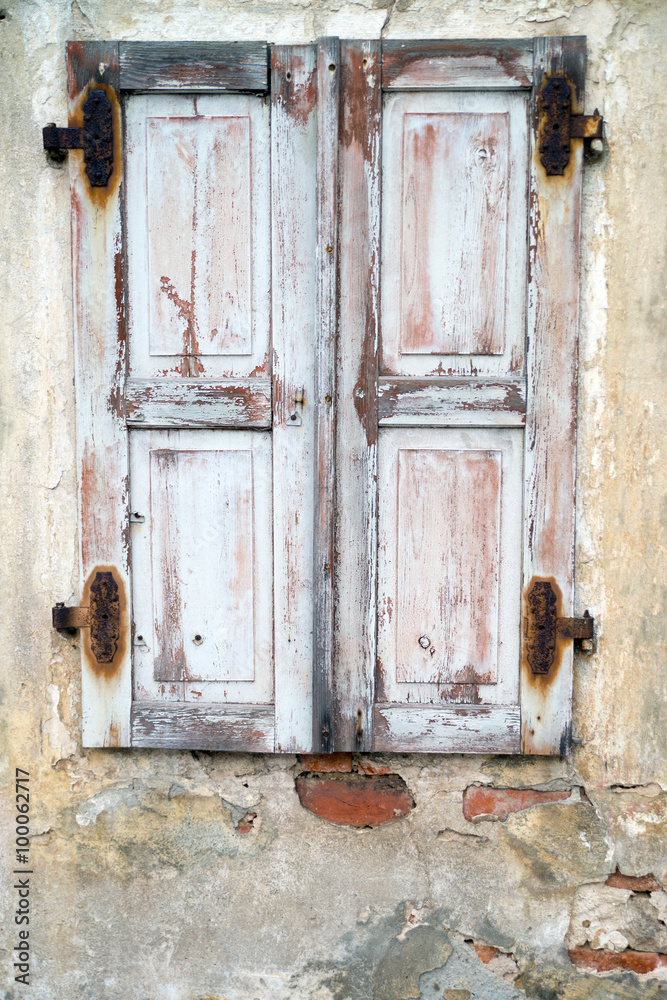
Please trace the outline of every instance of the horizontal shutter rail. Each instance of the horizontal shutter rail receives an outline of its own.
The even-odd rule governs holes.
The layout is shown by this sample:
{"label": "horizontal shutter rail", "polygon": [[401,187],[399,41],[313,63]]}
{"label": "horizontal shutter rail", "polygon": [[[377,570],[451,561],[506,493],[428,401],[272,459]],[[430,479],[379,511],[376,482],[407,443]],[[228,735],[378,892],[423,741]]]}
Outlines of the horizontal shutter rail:
{"label": "horizontal shutter rail", "polygon": [[246,42],[120,42],[120,90],[203,91],[239,91],[268,92],[268,44],[260,41]]}
{"label": "horizontal shutter rail", "polygon": [[453,88],[458,89],[478,88],[483,89],[530,89],[533,84],[533,39],[492,40],[471,39],[446,42],[432,40],[384,41],[382,48],[382,86],[384,90],[437,89]]}
{"label": "horizontal shutter rail", "polygon": [[193,704],[154,702],[134,702],[132,708],[132,745],[136,747],[258,752],[274,752],[275,713],[272,706],[254,705]]}
{"label": "horizontal shutter rail", "polygon": [[520,749],[520,712],[518,706],[465,706],[380,704],[375,706],[375,751],[382,752],[508,753],[518,753]]}
{"label": "horizontal shutter rail", "polygon": [[378,396],[378,413],[380,426],[521,426],[525,425],[526,403],[525,378],[418,378],[394,377],[379,379]]}
{"label": "horizontal shutter rail", "polygon": [[272,387],[270,379],[252,378],[227,380],[181,379],[151,379],[129,378],[126,383],[125,408],[127,423],[130,427],[153,428],[214,428],[269,429],[272,424]]}

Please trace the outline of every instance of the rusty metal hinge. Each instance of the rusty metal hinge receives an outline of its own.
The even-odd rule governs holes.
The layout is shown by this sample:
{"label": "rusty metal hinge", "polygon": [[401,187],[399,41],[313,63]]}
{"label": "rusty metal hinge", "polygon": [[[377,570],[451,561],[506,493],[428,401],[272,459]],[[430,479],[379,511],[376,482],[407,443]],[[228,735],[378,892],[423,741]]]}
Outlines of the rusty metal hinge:
{"label": "rusty metal hinge", "polygon": [[603,139],[603,119],[596,108],[593,115],[573,115],[571,111],[571,97],[570,86],[565,76],[550,76],[541,88],[539,101],[540,121],[540,159],[548,175],[562,175],[570,160],[570,141],[574,138],[581,138],[588,141]]}
{"label": "rusty metal hinge", "polygon": [[567,639],[592,639],[594,635],[594,619],[586,610],[582,618],[557,617],[556,607],[557,597],[550,581],[537,580],[528,593],[525,629],[525,639],[528,662],[534,674],[547,674],[554,659],[557,636]]}
{"label": "rusty metal hinge", "polygon": [[92,89],[83,107],[83,127],[61,128],[52,123],[43,128],[43,148],[52,153],[62,153],[66,150],[82,148],[85,167],[91,186],[106,187],[113,170],[113,119],[112,106],[104,89]]}
{"label": "rusty metal hinge", "polygon": [[113,661],[120,636],[120,605],[118,587],[111,571],[98,571],[90,588],[90,607],[65,607],[61,602],[52,608],[52,622],[55,629],[68,631],[72,633],[79,628],[90,628],[90,639],[92,651],[99,663],[108,663]]}

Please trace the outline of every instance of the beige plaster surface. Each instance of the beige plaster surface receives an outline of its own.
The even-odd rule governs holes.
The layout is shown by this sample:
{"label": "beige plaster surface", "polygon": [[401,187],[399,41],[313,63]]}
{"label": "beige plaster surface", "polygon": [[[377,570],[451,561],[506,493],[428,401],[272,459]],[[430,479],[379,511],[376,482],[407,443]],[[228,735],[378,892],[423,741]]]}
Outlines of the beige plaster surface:
{"label": "beige plaster surface", "polygon": [[[626,975],[599,978],[578,973],[566,953],[574,904],[579,927],[585,900],[605,918],[609,893],[580,889],[602,883],[618,864],[625,874],[651,873],[667,884],[667,440],[666,221],[667,3],[654,0],[357,0],[7,0],[0,23],[0,245],[2,569],[2,787],[4,863],[0,889],[0,993],[7,1000],[24,995],[13,981],[14,903],[9,850],[13,844],[12,780],[15,766],[31,770],[33,843],[32,997],[42,1000],[174,1000],[294,998],[391,1000],[391,972],[403,954],[424,996],[452,996],[606,998],[660,996],[659,982]],[[599,107],[606,121],[606,153],[586,166],[582,234],[577,582],[577,612],[587,607],[598,621],[598,652],[575,659],[575,731],[582,741],[570,759],[398,757],[386,762],[404,777],[418,804],[407,819],[373,831],[333,827],[302,809],[294,791],[295,757],[81,750],[78,640],[51,631],[51,604],[78,600],[68,168],[50,163],[41,149],[41,126],[66,121],[65,39],[259,39],[304,43],[324,34],[371,37],[511,37],[544,34],[587,34],[589,50],[586,111]],[[471,783],[573,790],[570,799],[513,815],[504,823],[468,824],[461,815],[461,790]],[[512,954],[509,980],[482,965],[467,940]],[[234,829],[240,809],[258,813],[250,835]],[[655,917],[657,950],[666,925]]]}

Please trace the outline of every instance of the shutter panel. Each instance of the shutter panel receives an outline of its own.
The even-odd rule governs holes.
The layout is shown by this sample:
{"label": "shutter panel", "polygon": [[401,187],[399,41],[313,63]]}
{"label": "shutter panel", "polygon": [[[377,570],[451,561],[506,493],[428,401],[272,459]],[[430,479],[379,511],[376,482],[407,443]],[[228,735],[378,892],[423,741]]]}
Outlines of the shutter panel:
{"label": "shutter panel", "polygon": [[[340,398],[340,425],[367,431],[366,469],[360,464],[353,434],[339,434],[338,487],[347,491],[338,504],[339,592],[348,595],[337,624],[339,642],[358,658],[339,657],[337,690],[355,688],[375,702],[372,746],[381,751],[515,752],[562,753],[569,749],[571,708],[571,647],[558,647],[550,674],[536,678],[522,654],[522,598],[536,578],[555,581],[561,615],[572,615],[574,540],[574,487],[578,254],[582,145],[573,141],[571,159],[563,177],[546,176],[537,148],[538,96],[545,74],[566,74],[574,91],[574,112],[580,112],[585,66],[584,38],[497,42],[383,42],[381,126],[365,117],[367,161],[363,175],[343,141],[341,154],[342,220],[346,219],[346,191],[356,191],[361,233],[342,223],[341,286],[354,304],[357,325],[341,303],[341,366],[349,395]],[[368,652],[374,638],[364,609],[373,608],[372,587],[353,562],[364,554],[377,568],[377,667],[374,692],[369,684]],[[351,749],[352,704],[340,694],[339,748]],[[375,461],[377,433],[377,539],[374,526],[375,496],[366,474]],[[358,315],[373,315],[377,285],[381,286],[378,332],[374,322],[363,325]],[[354,260],[363,271],[364,282],[346,277]],[[373,247],[379,208],[381,264]],[[363,608],[361,613],[347,611],[352,593]],[[370,745],[371,734],[363,733],[357,747]],[[381,198],[372,188],[381,173]]]}
{"label": "shutter panel", "polygon": [[[301,418],[313,395],[313,367],[316,119],[313,47],[274,50],[270,98],[266,45],[122,45],[107,52],[87,43],[69,48],[73,125],[91,78],[112,87],[117,114],[114,171],[108,190],[90,188],[77,155],[72,156],[78,366],[77,377],[82,509],[82,560],[88,585],[97,571],[111,569],[120,588],[121,636],[112,666],[90,668],[91,652],[84,644],[84,745],[123,745],[266,751],[310,749],[312,734],[312,643],[313,421]],[[124,105],[124,160],[120,148],[120,89]]]}

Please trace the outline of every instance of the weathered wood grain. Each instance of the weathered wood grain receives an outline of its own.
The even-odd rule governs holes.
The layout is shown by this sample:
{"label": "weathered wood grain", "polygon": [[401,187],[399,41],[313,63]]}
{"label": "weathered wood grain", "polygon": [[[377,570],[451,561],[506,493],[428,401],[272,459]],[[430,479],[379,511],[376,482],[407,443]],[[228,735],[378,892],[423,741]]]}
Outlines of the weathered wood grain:
{"label": "weathered wood grain", "polygon": [[315,339],[314,403],[314,515],[313,560],[314,613],[313,622],[313,751],[333,751],[335,744],[333,705],[334,559],[335,471],[335,417],[338,409],[335,354],[337,327],[338,223],[338,139],[340,108],[340,47],[338,38],[323,38],[318,42],[317,57],[317,229],[315,259],[317,289]]}
{"label": "weathered wood grain", "polygon": [[131,430],[130,453],[134,653],[134,699],[141,701],[179,701],[269,704],[273,699],[272,475],[271,434],[243,429]]}
{"label": "weathered wood grain", "polygon": [[381,426],[522,426],[525,422],[526,396],[524,378],[490,380],[480,378],[460,379],[431,377],[422,379],[394,378],[380,378],[378,386],[378,417]]}
{"label": "weathered wood grain", "polygon": [[272,384],[270,380],[261,378],[223,381],[213,381],[196,378],[162,379],[128,379],[125,388],[125,410],[128,426],[140,428],[246,428],[267,429],[271,427]]}
{"label": "weathered wood grain", "polygon": [[[503,354],[504,348],[509,152],[509,122],[508,113],[408,113],[403,114],[402,147],[400,334],[399,349],[402,354]],[[399,136],[391,136],[390,141],[399,141]]]}
{"label": "weathered wood grain", "polygon": [[435,705],[377,705],[375,709],[375,750],[385,752],[474,753],[514,754],[520,751],[520,714],[517,707],[479,705],[458,707]]}
{"label": "weathered wood grain", "polygon": [[501,452],[495,451],[467,450],[401,449],[398,454],[397,555],[396,634],[396,675],[398,683],[495,683],[497,675],[500,533]]}
{"label": "weathered wood grain", "polygon": [[391,92],[384,97],[382,149],[382,373],[406,377],[515,377],[522,374],[525,342],[527,237],[527,94],[520,92],[495,92],[478,90],[459,92],[435,91]]}
{"label": "weathered wood grain", "polygon": [[379,439],[378,480],[378,638],[377,701],[389,703],[439,703],[451,701],[507,705],[518,704],[518,680],[522,520],[521,516],[523,432],[522,428],[408,427],[381,429]]}
{"label": "weathered wood grain", "polygon": [[106,187],[92,187],[85,172],[82,151],[74,150],[69,155],[72,216],[72,264],[73,272],[77,462],[79,489],[79,526],[82,602],[85,606],[87,590],[98,569],[113,571],[121,602],[121,635],[112,663],[98,663],[91,648],[89,630],[82,630],[82,740],[85,747],[130,745],[131,666],[128,528],[128,443],[122,407],[126,359],[126,342],[122,239],[123,170],[118,46],[110,42],[70,42],[67,49],[69,113],[69,127],[82,127],[83,105],[91,88],[102,88],[111,102],[114,128],[113,170]]}
{"label": "weathered wood grain", "polygon": [[201,705],[165,704],[161,702],[135,702],[132,707],[132,745],[136,747],[217,751],[272,752],[274,747],[274,711],[272,706],[246,705]]}
{"label": "weathered wood grain", "polygon": [[270,375],[270,110],[265,96],[242,94],[150,94],[133,94],[126,102],[125,115],[128,188],[126,221],[129,305],[130,375],[143,378],[182,377],[229,378]]}
{"label": "weathered wood grain", "polygon": [[254,603],[253,456],[251,450],[188,450],[164,449],[151,451],[151,520],[155,638],[154,676],[156,680],[183,680],[254,681]]}
{"label": "weathered wood grain", "polygon": [[253,41],[249,42],[121,42],[119,46],[120,86],[122,90],[181,90],[268,91],[268,77],[267,43]]}
{"label": "weathered wood grain", "polygon": [[460,88],[469,89],[477,87],[488,89],[530,88],[532,84],[533,52],[533,39],[490,40],[472,39],[447,42],[432,40],[412,40],[408,41],[386,40],[382,42],[382,89]]}
{"label": "weathered wood grain", "polygon": [[[312,744],[313,574],[313,537],[314,357],[316,285],[313,258],[317,230],[316,201],[317,82],[316,77],[316,51],[314,46],[272,47],[271,94],[272,120],[272,223],[274,400],[273,439],[274,502],[275,661],[276,750],[309,752]],[[301,418],[296,423],[290,420],[294,413]]]}
{"label": "weathered wood grain", "polygon": [[[574,612],[574,559],[578,305],[579,297],[579,247],[583,151],[581,142],[572,144],[570,161],[563,176],[547,176],[540,162],[538,127],[538,91],[546,74],[565,74],[573,85],[573,113],[582,113],[585,76],[585,38],[555,38],[535,39],[535,88],[533,94],[533,132],[531,148],[531,213],[527,409],[525,444],[524,538],[523,590],[526,595],[534,579],[551,579],[558,596],[558,615],[571,616]],[[523,652],[521,671],[522,746],[524,753],[553,754],[569,753],[571,737],[572,685],[572,644],[558,638],[555,662],[547,675],[534,676]]]}
{"label": "weathered wood grain", "polygon": [[246,355],[251,353],[252,206],[250,120],[248,114],[222,117],[148,117],[147,122],[147,217],[149,252],[148,284],[151,290],[149,340],[150,354],[159,356]]}
{"label": "weathered wood grain", "polygon": [[376,396],[379,325],[379,262],[381,94],[379,82],[379,42],[341,42],[341,115],[339,173],[339,258],[341,295],[339,305],[339,345],[337,369],[336,469],[337,473],[334,582],[336,608],[334,644],[334,729],[336,750],[372,750],[376,628],[377,526],[377,423]]}

